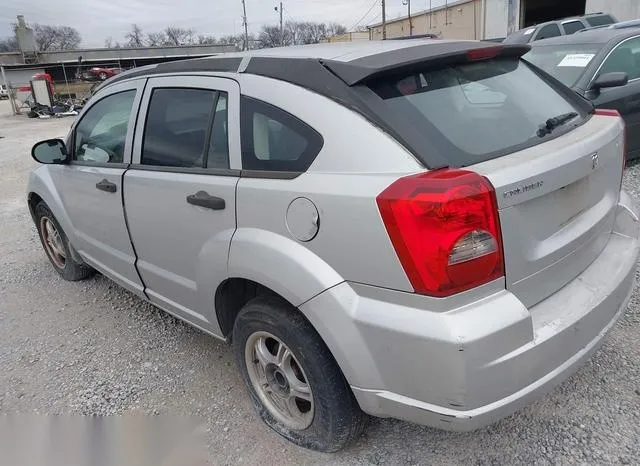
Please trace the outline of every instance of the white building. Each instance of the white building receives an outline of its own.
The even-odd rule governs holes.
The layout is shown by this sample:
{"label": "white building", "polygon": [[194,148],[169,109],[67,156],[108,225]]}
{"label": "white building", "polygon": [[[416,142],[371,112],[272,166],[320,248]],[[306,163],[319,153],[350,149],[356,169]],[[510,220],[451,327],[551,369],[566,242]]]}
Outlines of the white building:
{"label": "white building", "polygon": [[640,18],[640,0],[481,0],[481,6],[484,10],[483,19],[483,37],[488,39],[503,37],[514,31],[531,25],[565,17],[588,13],[603,12],[612,14],[620,21]]}
{"label": "white building", "polygon": [[[611,14],[620,21],[640,19],[640,0],[451,0],[431,10],[413,11],[411,18],[405,16],[387,20],[386,34],[388,38],[426,34],[434,34],[442,38],[455,39],[491,39],[504,38],[510,33],[528,26],[567,17],[599,12]],[[382,23],[369,25],[369,38],[373,40],[383,39]]]}

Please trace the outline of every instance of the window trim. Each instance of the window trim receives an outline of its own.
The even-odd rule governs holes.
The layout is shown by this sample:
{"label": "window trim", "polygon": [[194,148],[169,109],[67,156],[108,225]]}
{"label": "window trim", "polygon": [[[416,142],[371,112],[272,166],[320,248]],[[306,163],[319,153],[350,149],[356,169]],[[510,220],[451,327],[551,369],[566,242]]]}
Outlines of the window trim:
{"label": "window trim", "polygon": [[[614,51],[615,51],[626,42],[632,40],[636,39],[640,39],[640,34],[627,38],[621,41],[612,48],[606,55],[602,60],[596,70],[593,74],[587,85],[587,89],[591,89],[592,84],[597,78],[600,72],[606,61]],[[628,81],[629,83],[639,81],[640,77],[632,79]]]}
{"label": "window trim", "polygon": [[[150,92],[144,118],[144,124],[142,128],[139,165],[143,166],[156,167],[185,168],[199,170],[204,170],[208,167],[205,166],[208,161],[208,152],[215,114],[220,94],[223,91],[212,89],[196,87],[187,87],[168,86],[164,87],[154,87]],[[142,160],[144,153],[144,148],[148,117],[151,106],[153,95],[156,90],[192,90],[203,91],[213,93],[213,100],[212,111],[207,124],[202,156],[202,167],[175,167],[164,165],[159,165],[145,164]]]}
{"label": "window trim", "polygon": [[[167,76],[149,77],[142,96],[133,141],[132,157],[130,169],[147,169],[151,171],[173,171],[177,173],[210,174],[208,175],[237,176],[241,169],[240,134],[239,125],[233,122],[239,121],[240,103],[240,90],[238,81],[225,77],[205,75],[195,75],[186,73]],[[148,110],[153,90],[159,88],[199,89],[217,93],[222,92],[227,93],[228,148],[229,152],[229,169],[215,169],[195,167],[172,167],[141,164],[142,148]]]}
{"label": "window trim", "polygon": [[[71,128],[69,141],[71,152],[67,146],[67,149],[70,153],[70,158],[69,165],[89,166],[111,168],[123,168],[117,165],[128,166],[132,160],[133,141],[140,105],[147,79],[145,78],[139,78],[139,79],[128,81],[111,86],[102,92],[98,93],[89,101],[89,105],[85,106]],[[75,145],[77,129],[80,124],[87,114],[99,103],[110,96],[129,91],[135,91],[134,98],[132,105],[131,114],[127,126],[127,133],[125,139],[124,153],[122,162],[114,163],[97,163],[75,160]]]}
{"label": "window trim", "polygon": [[[324,147],[324,136],[303,120],[282,108],[267,101],[246,95],[241,95],[241,102],[240,127],[241,140],[242,172],[248,174],[243,177],[274,179],[291,179],[307,171]],[[246,158],[257,159],[253,146],[253,115],[257,112],[253,111],[247,111],[246,106],[256,104],[277,114],[281,114],[286,118],[296,122],[304,131],[303,134],[298,133],[307,140],[308,146],[300,158],[293,163],[303,160],[304,169],[283,170],[279,167],[278,169],[258,168],[246,168],[247,162]],[[248,133],[250,125],[250,136]],[[258,161],[261,162],[270,162],[268,161]],[[266,113],[265,116],[270,117]],[[251,121],[247,121],[250,117]],[[296,174],[295,176],[288,174]]]}

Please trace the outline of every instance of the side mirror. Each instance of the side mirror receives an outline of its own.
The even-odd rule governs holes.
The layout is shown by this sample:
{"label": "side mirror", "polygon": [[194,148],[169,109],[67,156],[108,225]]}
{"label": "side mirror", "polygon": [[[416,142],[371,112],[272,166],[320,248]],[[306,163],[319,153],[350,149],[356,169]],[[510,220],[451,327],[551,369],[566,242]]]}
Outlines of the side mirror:
{"label": "side mirror", "polygon": [[612,72],[601,75],[592,83],[591,90],[599,90],[605,88],[609,88],[623,86],[628,83],[628,77],[627,73],[623,72]]}
{"label": "side mirror", "polygon": [[68,160],[68,156],[65,144],[61,139],[51,139],[38,142],[33,147],[31,153],[33,159],[40,163],[47,164],[65,164]]}

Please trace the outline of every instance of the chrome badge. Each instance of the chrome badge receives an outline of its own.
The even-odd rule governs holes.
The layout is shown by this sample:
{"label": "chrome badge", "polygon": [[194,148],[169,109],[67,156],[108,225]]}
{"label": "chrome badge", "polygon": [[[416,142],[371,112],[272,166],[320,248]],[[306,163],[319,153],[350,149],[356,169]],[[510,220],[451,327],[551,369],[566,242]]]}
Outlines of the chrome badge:
{"label": "chrome badge", "polygon": [[598,153],[594,153],[591,158],[592,158],[592,170],[594,170],[597,168],[599,161],[598,157]]}

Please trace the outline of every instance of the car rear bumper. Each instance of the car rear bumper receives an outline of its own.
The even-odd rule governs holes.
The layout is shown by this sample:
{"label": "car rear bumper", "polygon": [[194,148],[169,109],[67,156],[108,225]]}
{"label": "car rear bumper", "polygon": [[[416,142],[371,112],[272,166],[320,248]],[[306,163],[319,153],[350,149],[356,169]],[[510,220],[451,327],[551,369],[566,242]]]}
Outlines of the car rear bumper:
{"label": "car rear bumper", "polygon": [[630,197],[622,192],[616,214],[615,227],[604,250],[586,270],[552,296],[528,309],[509,291],[502,289],[483,299],[449,310],[433,312],[419,306],[419,298],[413,295],[348,283],[333,287],[300,307],[325,340],[345,374],[362,409],[369,414],[381,417],[392,417],[449,430],[472,430],[491,423],[514,412],[549,390],[569,376],[598,348],[604,337],[624,312],[635,283],[636,264],[640,248],[638,214]]}

